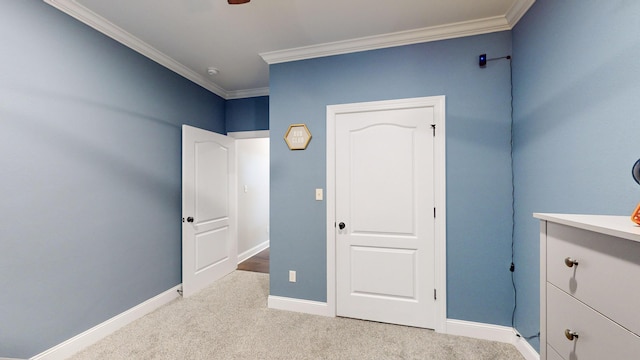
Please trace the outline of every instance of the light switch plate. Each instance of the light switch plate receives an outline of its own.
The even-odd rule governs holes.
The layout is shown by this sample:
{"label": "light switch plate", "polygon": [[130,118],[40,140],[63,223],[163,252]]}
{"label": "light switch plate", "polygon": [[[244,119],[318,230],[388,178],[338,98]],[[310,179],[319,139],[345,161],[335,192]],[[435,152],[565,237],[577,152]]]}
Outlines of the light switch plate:
{"label": "light switch plate", "polygon": [[292,270],[290,270],[289,273],[289,282],[296,282],[296,271]]}
{"label": "light switch plate", "polygon": [[316,189],[315,195],[315,199],[318,201],[322,201],[323,199],[323,189]]}

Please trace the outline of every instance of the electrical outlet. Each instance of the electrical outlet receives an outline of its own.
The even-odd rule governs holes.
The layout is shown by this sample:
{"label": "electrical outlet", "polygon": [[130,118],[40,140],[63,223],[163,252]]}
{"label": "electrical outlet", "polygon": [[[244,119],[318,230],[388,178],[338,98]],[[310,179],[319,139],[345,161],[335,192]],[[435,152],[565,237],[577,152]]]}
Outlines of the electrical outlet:
{"label": "electrical outlet", "polygon": [[292,270],[290,270],[289,273],[289,282],[294,282],[295,284],[296,280],[296,271]]}

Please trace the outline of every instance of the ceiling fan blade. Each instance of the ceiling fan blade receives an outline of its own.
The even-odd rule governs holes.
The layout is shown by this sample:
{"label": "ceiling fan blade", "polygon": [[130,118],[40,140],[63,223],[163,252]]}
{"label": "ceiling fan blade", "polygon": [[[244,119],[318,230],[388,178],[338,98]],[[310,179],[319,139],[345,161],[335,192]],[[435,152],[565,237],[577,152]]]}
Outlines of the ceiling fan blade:
{"label": "ceiling fan blade", "polygon": [[228,4],[234,5],[247,3],[251,0],[228,0]]}

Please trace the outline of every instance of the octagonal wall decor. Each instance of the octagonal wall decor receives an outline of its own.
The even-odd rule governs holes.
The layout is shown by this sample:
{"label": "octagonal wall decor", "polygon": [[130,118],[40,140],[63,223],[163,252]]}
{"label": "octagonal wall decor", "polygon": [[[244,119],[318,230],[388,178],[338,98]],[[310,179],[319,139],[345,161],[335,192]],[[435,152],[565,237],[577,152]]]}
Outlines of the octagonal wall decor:
{"label": "octagonal wall decor", "polygon": [[309,143],[312,137],[310,132],[305,124],[291,124],[288,129],[284,137],[286,143],[290,150],[305,150]]}

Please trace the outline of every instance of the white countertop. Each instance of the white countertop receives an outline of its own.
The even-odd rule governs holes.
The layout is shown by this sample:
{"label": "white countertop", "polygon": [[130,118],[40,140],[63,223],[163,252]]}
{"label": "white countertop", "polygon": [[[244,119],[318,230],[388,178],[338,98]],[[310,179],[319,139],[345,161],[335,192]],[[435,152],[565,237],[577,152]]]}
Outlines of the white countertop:
{"label": "white countertop", "polygon": [[570,226],[617,237],[627,239],[633,241],[640,242],[640,226],[631,221],[631,216],[596,215],[568,214],[534,213],[533,217],[543,220],[556,223]]}

